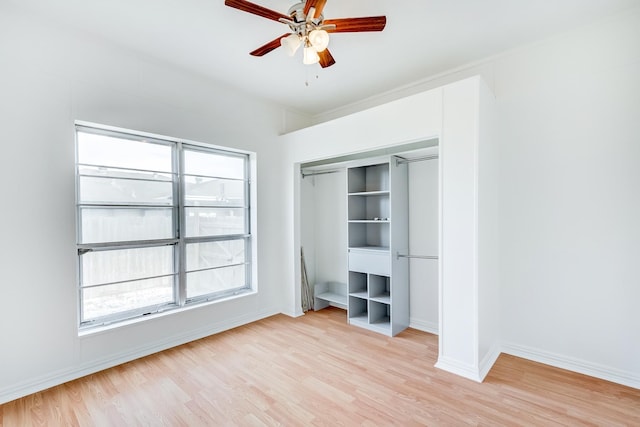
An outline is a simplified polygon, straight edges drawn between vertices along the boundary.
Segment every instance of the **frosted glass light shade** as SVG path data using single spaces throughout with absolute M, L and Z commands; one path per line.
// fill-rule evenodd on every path
M 299 36 L 296 34 L 290 34 L 289 36 L 281 38 L 280 43 L 281 45 L 289 56 L 293 56 L 299 47 L 301 43 Z
M 319 56 L 315 48 L 311 46 L 309 46 L 304 48 L 304 52 L 303 63 L 306 65 L 314 64 L 319 62 Z
M 314 47 L 317 52 L 321 52 L 325 50 L 329 43 L 329 34 L 324 30 L 314 30 L 309 33 L 308 37 L 310 44 Z

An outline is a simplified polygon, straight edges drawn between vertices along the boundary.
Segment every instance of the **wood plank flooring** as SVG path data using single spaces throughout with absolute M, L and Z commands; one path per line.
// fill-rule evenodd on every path
M 344 310 L 330 308 L 295 319 L 279 315 L 147 357 L 34 394 L 0 406 L 0 427 L 47 426 L 315 426 L 509 425 L 544 426 L 565 425 L 640 426 L 640 391 L 502 354 L 483 384 L 479 384 L 433 368 L 437 355 L 437 336 L 409 329 L 393 339 L 347 325 Z

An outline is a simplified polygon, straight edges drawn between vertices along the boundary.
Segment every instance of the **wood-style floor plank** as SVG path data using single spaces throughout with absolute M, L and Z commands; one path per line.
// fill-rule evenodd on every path
M 546 426 L 563 425 L 640 426 L 640 390 L 630 388 L 507 355 L 501 355 L 483 384 L 479 384 L 434 368 L 438 352 L 436 336 L 410 329 L 393 338 L 348 326 L 344 310 L 330 308 L 295 319 L 279 315 L 109 369 L 0 406 L 0 427 L 19 426 L 289 426 L 472 425 Z

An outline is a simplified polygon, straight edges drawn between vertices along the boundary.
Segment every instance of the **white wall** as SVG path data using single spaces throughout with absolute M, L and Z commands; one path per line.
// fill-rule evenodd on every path
M 77 34 L 15 11 L 4 3 L 0 7 L 0 126 L 2 137 L 2 154 L 0 158 L 2 244 L 0 254 L 2 275 L 0 290 L 0 403 L 90 372 L 186 341 L 281 311 L 283 265 L 276 254 L 281 253 L 284 224 L 281 214 L 280 177 L 271 173 L 282 157 L 276 138 L 284 115 L 281 109 L 213 84 L 197 76 L 164 66 L 130 52 L 108 46 L 86 34 Z M 254 151 L 258 158 L 259 292 L 255 295 L 195 309 L 82 338 L 77 334 L 74 171 L 74 119 L 83 120 Z M 247 116 L 252 118 L 252 126 L 240 126 Z
M 501 325 L 505 351 L 640 388 L 640 224 L 640 9 L 630 12 L 511 54 L 494 62 L 500 152 L 500 214 L 502 302 Z

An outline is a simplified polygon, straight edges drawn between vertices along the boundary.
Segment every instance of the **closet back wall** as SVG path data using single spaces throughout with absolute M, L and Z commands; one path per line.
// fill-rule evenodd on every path
M 309 281 L 311 284 L 327 281 L 347 282 L 347 246 L 346 173 L 342 168 L 339 172 L 306 177 L 301 181 L 301 197 L 302 213 L 301 217 L 302 239 L 302 246 L 304 250 Z

